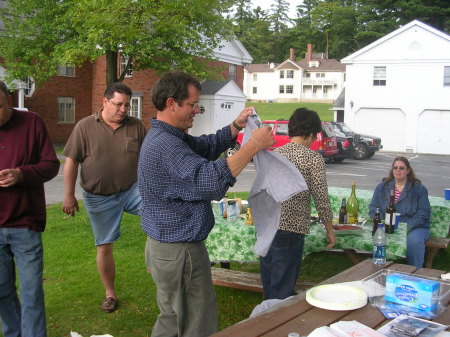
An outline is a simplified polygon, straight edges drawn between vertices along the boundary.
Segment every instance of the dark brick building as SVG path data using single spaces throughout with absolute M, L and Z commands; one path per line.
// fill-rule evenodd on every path
M 29 110 L 39 113 L 45 122 L 54 143 L 62 143 L 66 142 L 75 124 L 81 119 L 91 114 L 101 108 L 103 95 L 106 85 L 106 61 L 104 56 L 91 63 L 86 61 L 81 67 L 73 68 L 60 67 L 58 74 L 44 84 L 37 88 L 25 81 L 29 86 L 25 91 L 24 106 Z M 142 119 L 147 127 L 151 118 L 156 116 L 157 112 L 151 101 L 151 89 L 158 77 L 155 71 L 151 70 L 133 71 L 122 81 L 129 86 L 133 91 L 131 115 Z M 243 88 L 243 66 L 252 61 L 251 57 L 239 41 L 231 41 L 225 43 L 223 48 L 215 53 L 216 61 L 211 62 L 223 79 L 233 79 L 242 91 Z M 19 99 L 17 90 L 13 95 L 14 105 L 18 106 Z

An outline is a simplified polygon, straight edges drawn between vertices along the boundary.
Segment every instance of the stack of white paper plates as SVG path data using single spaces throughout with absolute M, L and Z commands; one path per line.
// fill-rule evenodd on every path
M 308 290 L 306 294 L 306 299 L 309 304 L 324 309 L 341 311 L 359 309 L 367 304 L 367 294 L 357 287 L 340 284 L 330 284 L 328 285 L 321 285 Z

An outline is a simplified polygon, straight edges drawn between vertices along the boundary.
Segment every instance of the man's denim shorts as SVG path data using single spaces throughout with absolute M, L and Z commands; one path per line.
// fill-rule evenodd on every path
M 120 236 L 120 225 L 122 218 L 123 212 L 125 212 L 136 215 L 140 215 L 141 199 L 136 182 L 128 190 L 120 192 L 116 194 L 105 196 L 93 194 L 83 191 L 83 199 L 90 221 L 93 231 L 96 245 L 102 245 L 116 241 Z

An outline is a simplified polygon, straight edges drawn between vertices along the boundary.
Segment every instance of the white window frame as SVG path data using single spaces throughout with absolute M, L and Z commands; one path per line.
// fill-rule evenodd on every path
M 119 75 L 120 76 L 123 72 L 124 71 L 129 59 L 129 57 L 121 54 L 120 56 Z M 133 71 L 133 62 L 131 62 L 130 67 L 126 73 L 124 78 L 128 78 L 132 77 Z
M 293 94 L 294 90 L 294 86 L 292 85 L 286 85 L 286 94 Z
M 257 94 L 257 87 L 253 87 L 252 92 L 253 94 Z
M 75 98 L 70 96 L 58 96 L 57 99 L 57 122 L 63 124 L 70 123 L 74 123 L 75 121 Z
M 443 81 L 444 79 L 443 85 L 446 86 L 450 86 L 450 66 L 444 66 L 444 77 Z
M 279 78 L 282 79 L 285 77 L 284 74 L 284 70 L 280 70 L 280 74 Z
M 135 117 L 139 119 L 142 119 L 142 97 L 140 96 L 133 96 L 130 101 L 130 107 L 129 116 Z
M 26 88 L 24 88 L 24 93 L 26 97 L 31 97 L 33 94 L 35 90 L 35 85 L 34 81 L 32 77 L 27 77 L 22 80 L 26 85 Z
M 386 66 L 374 66 L 373 82 L 373 86 L 386 86 L 387 71 Z
M 257 81 L 257 74 L 253 74 L 253 81 Z
M 286 78 L 288 78 L 293 79 L 294 77 L 294 70 L 287 70 L 286 73 Z
M 63 65 L 59 65 L 58 68 L 57 74 L 58 76 L 67 77 L 75 77 L 75 67 L 71 66 Z
M 237 72 L 236 65 L 232 64 L 229 65 L 228 74 L 228 78 L 231 80 L 236 81 L 237 77 Z
M 224 110 L 231 110 L 233 105 L 233 103 L 231 102 L 226 102 L 221 104 L 221 108 Z
M 285 86 L 283 85 L 279 85 L 279 92 L 280 94 L 284 94 L 285 92 Z

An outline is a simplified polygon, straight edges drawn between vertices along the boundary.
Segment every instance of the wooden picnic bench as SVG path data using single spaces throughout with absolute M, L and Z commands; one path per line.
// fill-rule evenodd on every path
M 212 276 L 213 284 L 216 285 L 257 292 L 263 292 L 262 282 L 261 281 L 260 274 L 256 273 L 240 271 L 223 268 L 211 267 Z M 303 291 L 310 288 L 315 286 L 316 284 L 312 282 L 302 281 L 297 281 L 296 291 Z
M 432 263 L 435 256 L 440 249 L 447 249 L 449 245 L 450 239 L 450 238 L 431 238 L 426 241 L 425 247 L 426 245 L 426 253 L 425 268 L 432 268 Z

